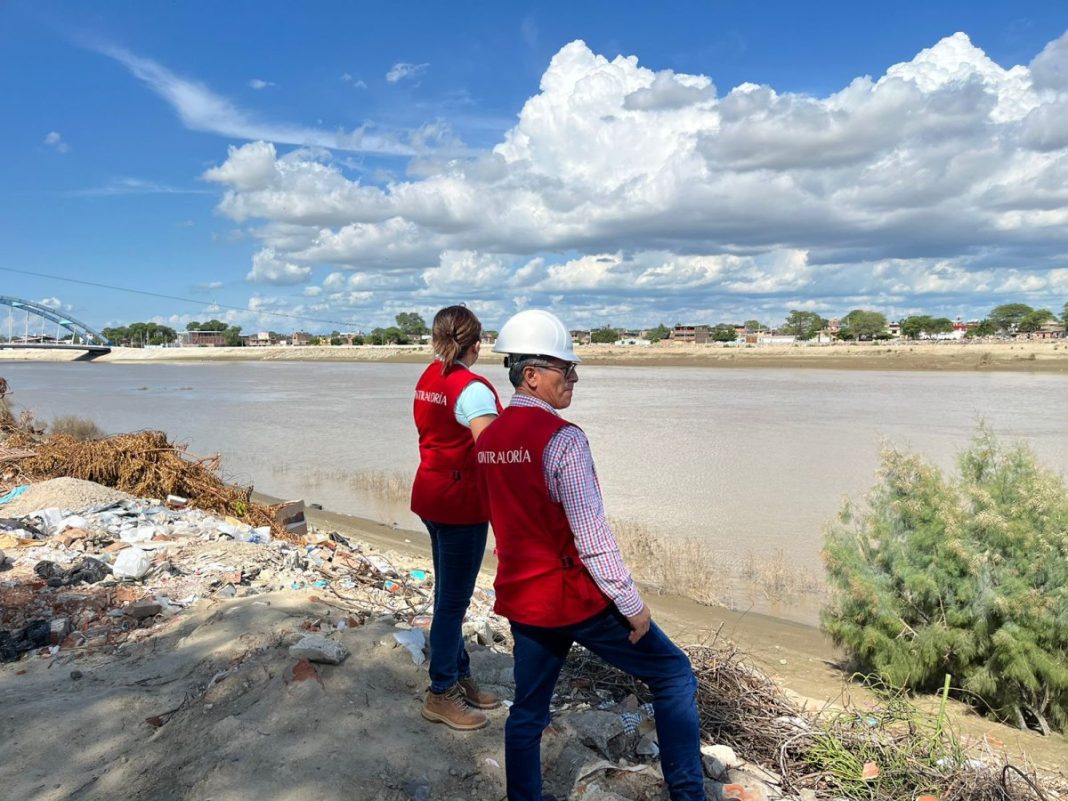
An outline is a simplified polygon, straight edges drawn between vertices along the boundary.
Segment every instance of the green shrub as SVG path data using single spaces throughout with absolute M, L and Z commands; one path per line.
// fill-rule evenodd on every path
M 65 434 L 79 441 L 95 440 L 103 438 L 107 435 L 92 420 L 71 415 L 55 417 L 49 427 L 50 434 Z
M 862 671 L 877 674 L 892 685 L 927 691 L 936 690 L 947 672 L 962 682 L 954 692 L 980 710 L 1020 726 L 1044 731 L 1068 726 L 1068 489 L 1063 478 L 1040 467 L 1030 449 L 1021 444 L 1003 448 L 990 431 L 983 426 L 958 459 L 959 475 L 949 478 L 917 456 L 889 448 L 884 451 L 877 483 L 860 509 L 847 501 L 837 523 L 827 531 L 824 554 L 833 594 L 821 617 L 825 629 Z

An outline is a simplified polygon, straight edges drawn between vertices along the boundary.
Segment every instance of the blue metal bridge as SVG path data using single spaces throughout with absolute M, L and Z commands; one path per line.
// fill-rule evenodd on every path
M 111 351 L 110 343 L 104 336 L 85 324 L 48 306 L 22 299 L 0 295 L 0 306 L 8 306 L 6 332 L 0 317 L 0 348 L 67 350 L 77 350 L 85 352 L 83 358 L 93 358 Z M 55 324 L 54 332 L 45 331 L 45 324 Z

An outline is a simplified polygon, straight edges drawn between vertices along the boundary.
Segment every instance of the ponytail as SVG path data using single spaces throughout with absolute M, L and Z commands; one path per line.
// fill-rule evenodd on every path
M 465 355 L 468 349 L 481 339 L 481 325 L 476 315 L 464 306 L 455 305 L 441 309 L 435 316 L 432 325 L 432 347 L 435 354 L 442 363 L 443 374 Z

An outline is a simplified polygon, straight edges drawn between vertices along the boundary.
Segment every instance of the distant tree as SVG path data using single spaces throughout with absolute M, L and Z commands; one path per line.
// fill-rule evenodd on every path
M 1019 324 L 1026 316 L 1034 311 L 1030 306 L 1020 303 L 1011 303 L 997 306 L 990 313 L 988 317 L 997 327 L 999 331 L 1015 332 Z
M 744 327 L 747 333 L 754 333 L 763 332 L 768 330 L 767 326 L 763 325 L 759 320 L 748 320 L 744 322 Z
M 354 345 L 361 345 L 365 344 L 365 337 L 358 335 L 353 335 L 351 338 L 351 343 Z
M 331 346 L 339 346 L 343 344 L 344 340 L 339 336 L 332 336 L 329 341 Z
M 667 338 L 670 334 L 670 329 L 661 322 L 656 328 L 647 331 L 646 336 L 651 342 L 657 342 Z M 1068 309 L 1068 305 L 1066 305 L 1066 309 Z
M 713 341 L 720 342 L 734 342 L 737 338 L 737 333 L 733 324 L 720 323 L 714 326 L 711 331 Z
M 1025 333 L 1032 333 L 1036 331 L 1045 323 L 1056 318 L 1052 311 L 1048 309 L 1040 309 L 1029 312 L 1019 322 L 1017 326 L 1017 331 Z
M 241 336 L 242 326 L 231 326 L 224 329 L 223 328 L 224 340 L 227 346 L 236 347 L 243 346 L 245 343 Z
M 1063 308 L 1062 315 L 1062 323 L 1068 328 L 1068 302 L 1066 302 Z
M 128 327 L 122 326 L 117 326 L 115 327 L 106 327 L 101 330 L 101 334 L 110 342 L 118 344 L 121 343 L 128 343 L 130 339 Z
M 186 324 L 186 331 L 197 331 L 201 330 L 201 323 L 197 321 L 192 321 Z
M 177 334 L 172 328 L 152 322 L 136 322 L 120 329 L 109 329 L 117 335 L 114 339 L 106 333 L 104 335 L 113 341 L 127 341 L 132 347 L 143 347 L 147 345 L 152 345 L 156 346 L 171 343 L 177 339 Z
M 942 333 L 950 333 L 953 329 L 953 322 L 947 318 L 933 318 L 927 315 L 909 316 L 900 322 L 900 330 L 902 335 L 910 339 L 916 339 L 922 334 L 932 335 Z
M 430 332 L 424 320 L 418 313 L 412 312 L 403 312 L 395 315 L 396 327 L 407 337 L 419 337 Z
M 826 320 L 816 313 L 797 310 L 792 310 L 787 317 L 781 329 L 786 334 L 794 336 L 802 340 L 809 340 L 816 336 L 827 324 Z
M 371 344 L 380 345 L 398 344 L 402 345 L 410 343 L 408 337 L 399 327 L 392 326 L 387 328 L 377 328 L 373 329 L 370 336 Z
M 1003 720 L 1048 734 L 1052 728 L 1068 729 L 1068 561 L 1065 557 L 1064 533 L 1068 520 L 1068 489 L 1062 476 L 1041 467 L 1026 446 L 1002 447 L 985 427 L 958 458 L 958 475 L 949 477 L 917 456 L 889 449 L 883 455 L 878 481 L 861 507 L 846 503 L 836 524 L 827 531 L 824 556 L 833 593 L 821 615 L 822 625 L 851 658 L 854 668 L 880 676 L 887 685 L 925 691 L 940 689 L 947 673 L 964 701 Z
M 998 333 L 998 327 L 991 319 L 984 319 L 978 323 L 976 327 L 965 334 L 969 337 L 984 337 L 993 336 Z
M 591 331 L 591 342 L 597 344 L 603 344 L 612 343 L 618 340 L 620 335 L 619 330 L 605 326 L 601 328 Z
M 842 318 L 840 332 L 841 338 L 861 340 L 874 339 L 877 335 L 887 332 L 887 320 L 884 314 L 874 311 L 857 309 L 850 312 Z
M 228 328 L 228 324 L 217 319 L 212 319 L 200 325 L 200 330 L 205 331 L 225 332 Z
M 321 337 L 317 336 L 310 336 L 309 339 L 309 345 L 316 346 L 321 345 Z

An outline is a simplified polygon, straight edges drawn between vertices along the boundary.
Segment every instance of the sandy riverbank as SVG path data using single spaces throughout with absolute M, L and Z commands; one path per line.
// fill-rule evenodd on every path
M 819 628 L 746 610 L 699 604 L 683 596 L 660 594 L 645 586 L 640 587 L 659 625 L 680 643 L 699 644 L 713 640 L 733 643 L 756 665 L 776 681 L 789 696 L 810 709 L 864 702 L 865 693 L 842 666 L 842 654 Z M 306 513 L 310 524 L 322 530 L 334 530 L 406 562 L 428 566 L 431 557 L 426 532 L 398 529 L 369 519 L 308 508 Z M 979 739 L 989 735 L 1005 744 L 1006 753 L 1028 758 L 1050 770 L 1059 769 L 1068 757 L 1068 740 L 1059 736 L 1046 738 L 984 719 L 959 702 L 951 702 L 955 724 L 961 733 Z M 496 567 L 495 557 L 486 553 L 478 585 L 491 586 Z M 918 698 L 918 706 L 935 714 L 937 698 Z M 275 503 L 278 499 L 256 493 L 257 499 Z
M 623 366 L 824 369 L 908 371 L 934 371 L 1035 372 L 1068 374 L 1068 341 L 1025 341 L 1017 342 L 865 343 L 842 343 L 824 346 L 804 345 L 740 346 L 661 344 L 650 346 L 593 345 L 576 348 L 584 363 Z M 254 348 L 164 348 L 150 349 L 118 348 L 96 360 L 102 362 L 263 361 L 354 361 L 420 363 L 429 358 L 426 346 L 338 346 L 278 347 Z M 36 351 L 2 350 L 0 360 L 21 361 L 72 361 L 80 355 L 75 351 Z M 486 359 L 497 358 L 487 352 Z

